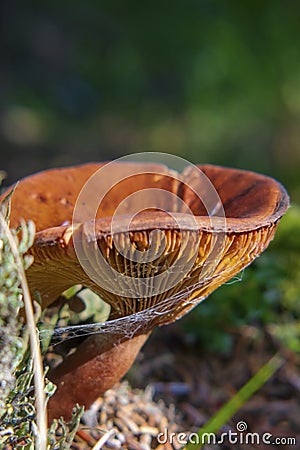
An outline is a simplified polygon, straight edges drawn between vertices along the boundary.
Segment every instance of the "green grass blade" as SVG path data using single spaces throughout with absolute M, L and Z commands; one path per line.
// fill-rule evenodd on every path
M 223 425 L 227 423 L 244 404 L 244 403 L 251 398 L 254 393 L 262 387 L 283 364 L 285 362 L 280 355 L 276 354 L 239 390 L 223 407 L 220 408 L 220 409 L 211 420 L 198 430 L 197 434 L 200 439 L 193 439 L 193 441 L 202 443 L 202 436 L 206 433 L 217 433 Z M 205 443 L 199 444 L 190 442 L 186 445 L 185 450 L 200 450 Z

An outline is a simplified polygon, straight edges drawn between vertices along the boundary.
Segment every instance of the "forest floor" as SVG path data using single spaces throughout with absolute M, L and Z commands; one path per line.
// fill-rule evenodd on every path
M 300 369 L 294 355 L 272 340 L 266 330 L 262 330 L 258 337 L 251 327 L 243 327 L 234 333 L 234 345 L 230 355 L 222 356 L 199 350 L 199 345 L 189 342 L 178 324 L 156 330 L 139 354 L 136 362 L 125 380 L 100 398 L 84 416 L 72 448 L 73 450 L 118 448 L 134 450 L 161 449 L 178 449 L 184 447 L 182 442 L 189 433 L 194 433 L 214 416 L 223 405 L 275 354 L 280 354 L 283 364 L 275 374 L 219 431 L 216 440 L 221 439 L 221 433 L 238 433 L 238 443 L 233 443 L 226 435 L 223 442 L 206 444 L 203 449 L 268 449 L 277 438 L 276 448 L 295 449 L 300 447 Z M 169 437 L 165 438 L 167 432 Z

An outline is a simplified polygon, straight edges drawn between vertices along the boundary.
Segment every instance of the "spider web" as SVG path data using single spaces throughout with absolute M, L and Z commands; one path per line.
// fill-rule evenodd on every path
M 212 276 L 208 279 L 203 279 L 199 282 L 189 286 L 160 301 L 159 303 L 140 311 L 128 315 L 123 317 L 88 323 L 67 324 L 63 326 L 58 325 L 53 329 L 49 329 L 45 324 L 39 332 L 40 341 L 51 338 L 51 344 L 54 348 L 60 344 L 80 338 L 85 338 L 92 335 L 97 334 L 105 336 L 109 335 L 120 336 L 127 340 L 138 334 L 143 334 L 149 328 L 149 324 L 155 324 L 152 328 L 162 323 L 163 325 L 178 319 L 171 313 L 175 308 L 180 305 L 180 310 L 191 310 L 206 298 L 209 294 L 201 295 L 191 299 L 194 293 L 206 284 L 212 281 Z M 244 268 L 239 274 L 234 276 L 227 284 L 231 284 L 237 282 L 242 281 Z M 91 293 L 96 296 L 101 306 L 105 305 L 108 306 L 97 294 Z M 88 289 L 83 288 L 83 292 L 92 292 Z M 186 313 L 184 312 L 178 316 L 179 318 Z M 80 291 L 75 295 L 80 295 Z

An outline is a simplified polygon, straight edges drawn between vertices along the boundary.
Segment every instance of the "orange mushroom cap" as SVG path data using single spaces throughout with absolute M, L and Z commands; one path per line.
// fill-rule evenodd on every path
M 266 248 L 274 234 L 278 221 L 289 205 L 288 197 L 284 188 L 274 179 L 251 172 L 208 165 L 197 166 L 210 180 L 217 192 L 223 205 L 225 217 L 214 217 L 213 224 L 201 200 L 193 190 L 198 183 L 201 189 L 202 179 L 197 180 L 198 172 L 189 168 L 179 177 L 174 177 L 174 172 L 159 164 L 114 164 L 113 169 L 122 181 L 111 188 L 96 212 L 95 221 L 72 224 L 74 209 L 79 195 L 86 182 L 106 164 L 92 163 L 75 167 L 49 170 L 27 177 L 19 182 L 11 199 L 11 226 L 16 228 L 21 218 L 34 220 L 37 232 L 34 245 L 31 250 L 35 260 L 27 273 L 29 284 L 32 291 L 39 290 L 45 307 L 49 306 L 65 289 L 75 284 L 81 284 L 94 290 L 111 305 L 113 318 L 132 314 L 162 304 L 161 310 L 167 312 L 155 318 L 152 325 L 171 321 L 180 316 L 217 287 L 225 282 L 246 266 Z M 156 190 L 172 194 L 165 205 L 158 197 L 154 199 L 157 207 L 133 215 L 128 229 L 128 215 L 117 215 L 112 231 L 112 218 L 119 203 L 129 198 L 125 213 L 130 214 L 134 205 L 136 211 L 136 199 L 130 200 L 132 193 L 149 189 L 143 198 L 152 202 Z M 166 288 L 147 291 L 144 280 L 148 277 L 154 278 L 168 269 L 177 259 L 194 260 L 187 272 L 182 275 L 171 270 L 162 282 L 166 282 Z M 163 246 L 163 253 L 149 262 L 139 262 L 135 255 L 150 250 L 154 230 L 161 230 L 162 234 L 157 234 L 155 244 L 159 248 Z M 86 273 L 78 258 L 77 244 L 97 273 L 99 278 L 109 276 L 100 285 Z M 211 254 L 216 236 L 223 234 L 218 250 L 217 260 L 203 277 L 203 268 Z M 107 274 L 103 262 L 121 275 L 117 279 L 120 285 L 112 292 L 104 288 L 115 281 L 112 273 Z M 124 288 L 122 276 L 126 283 L 131 279 L 138 284 L 141 296 L 131 296 L 127 284 Z M 182 206 L 174 202 L 179 198 L 189 208 L 193 217 L 192 223 L 188 214 L 181 212 Z M 97 252 L 105 260 L 98 263 Z M 137 169 L 131 177 L 126 176 L 133 169 Z M 175 296 L 176 301 L 163 302 Z M 109 177 L 111 171 L 105 171 L 104 176 Z M 172 277 L 171 288 L 167 287 Z M 137 209 L 143 209 L 143 203 Z M 120 246 L 124 251 L 121 255 Z

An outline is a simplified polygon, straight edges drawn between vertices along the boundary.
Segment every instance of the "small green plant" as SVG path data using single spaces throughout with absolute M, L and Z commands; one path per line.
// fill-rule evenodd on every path
M 6 223 L 9 219 L 9 205 L 6 201 L 2 206 L 1 214 L 0 235 L 0 372 L 1 376 L 0 393 L 0 417 L 5 409 L 6 400 L 15 383 L 15 378 L 13 375 L 24 357 L 27 346 L 25 341 L 27 337 L 22 335 L 22 322 L 18 315 L 19 310 L 23 306 L 20 274 L 13 254 L 11 250 L 11 245 L 7 233 Z M 20 232 L 23 239 L 19 240 L 16 232 L 12 231 L 11 236 L 18 251 L 19 257 L 25 270 L 31 264 L 32 258 L 24 254 L 32 244 L 34 236 L 34 227 L 32 223 L 25 225 L 23 222 Z
M 33 311 L 25 276 L 24 271 L 32 263 L 32 257 L 26 254 L 33 242 L 35 230 L 34 225 L 30 222 L 26 224 L 22 222 L 19 231 L 9 230 L 9 197 L 1 206 L 0 217 L 0 382 L 0 448 L 7 449 L 24 449 L 28 450 L 39 449 L 57 449 L 66 450 L 70 447 L 79 424 L 82 409 L 76 408 L 69 424 L 61 420 L 56 420 L 47 431 L 46 400 L 55 392 L 55 386 L 45 378 L 46 373 L 41 363 L 41 354 L 37 326 L 37 322 L 40 316 L 40 309 L 36 303 L 35 315 L 30 315 Z M 25 314 L 19 314 L 21 309 L 25 310 Z M 26 320 L 21 319 L 25 315 Z

